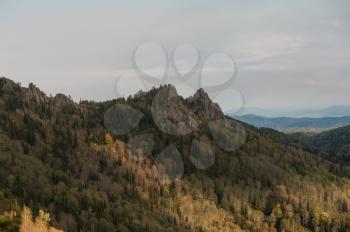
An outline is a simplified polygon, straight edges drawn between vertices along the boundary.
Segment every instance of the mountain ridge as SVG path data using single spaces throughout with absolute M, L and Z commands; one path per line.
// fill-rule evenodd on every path
M 235 112 L 231 112 L 229 111 L 225 113 L 235 116 L 241 116 L 250 114 L 270 118 L 282 117 L 297 118 L 309 117 L 313 118 L 334 117 L 339 117 L 350 116 L 350 105 L 333 105 L 326 107 L 318 107 L 302 109 L 298 108 L 276 108 L 268 107 L 264 108 L 256 107 L 247 107 L 242 111 L 244 112 L 237 115 Z
M 321 155 L 327 159 L 345 166 L 350 164 L 350 126 L 344 126 L 327 131 L 319 134 L 313 135 L 306 135 L 302 133 L 296 133 L 292 134 L 292 136 L 313 149 Z
M 52 225 L 65 231 L 169 231 L 208 232 L 257 231 L 345 231 L 350 227 L 349 220 L 350 196 L 348 191 L 350 183 L 341 167 L 305 150 L 301 144 L 285 134 L 269 129 L 259 129 L 224 116 L 219 107 L 208 98 L 203 90 L 186 99 L 172 92 L 173 87 L 163 86 L 133 97 L 102 102 L 83 101 L 77 104 L 67 96 L 44 97 L 34 86 L 27 88 L 0 78 L 0 190 L 6 199 L 15 199 L 21 204 L 27 205 L 33 210 L 43 209 L 52 215 Z M 124 134 L 117 134 L 105 127 L 105 114 L 110 108 L 119 110 L 118 105 L 125 105 L 143 114 L 137 125 Z M 180 133 L 166 133 L 170 122 L 170 129 L 181 127 Z
M 348 125 L 350 125 L 350 116 L 340 117 L 331 117 L 317 118 L 305 117 L 301 118 L 279 117 L 271 118 L 263 117 L 255 115 L 244 115 L 242 116 L 235 116 L 236 119 L 253 125 L 257 127 L 264 127 L 271 128 L 279 130 L 296 129 L 327 129 L 327 130 Z

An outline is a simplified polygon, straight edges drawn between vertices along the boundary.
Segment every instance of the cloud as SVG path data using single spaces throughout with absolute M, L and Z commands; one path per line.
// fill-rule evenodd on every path
M 255 58 L 265 58 L 274 56 L 282 54 L 293 53 L 300 51 L 305 47 L 305 41 L 302 36 L 290 34 L 277 33 L 269 32 L 256 32 L 254 33 L 246 33 L 238 36 L 235 42 L 235 45 L 238 49 L 239 53 L 249 57 Z
M 164 46 L 169 55 L 179 44 L 193 44 L 199 49 L 202 59 L 217 51 L 228 52 L 238 64 L 238 82 L 243 88 L 249 104 L 269 105 L 292 104 L 297 105 L 303 103 L 303 99 L 314 93 L 314 105 L 332 101 L 336 104 L 340 96 L 350 98 L 350 86 L 343 85 L 343 90 L 339 92 L 339 83 L 348 83 L 350 68 L 349 62 L 350 56 L 349 0 L 273 1 L 224 1 L 219 3 L 210 1 L 151 1 L 134 3 L 108 0 L 104 1 L 81 0 L 73 1 L 64 0 L 55 2 L 40 0 L 27 1 L 15 0 L 0 1 L 0 29 L 1 33 L 0 54 L 0 75 L 8 76 L 25 84 L 34 82 L 47 93 L 61 92 L 72 95 L 76 99 L 83 98 L 100 100 L 114 97 L 113 86 L 117 75 L 127 76 L 123 89 L 135 91 L 133 82 L 136 77 L 132 72 L 132 55 L 136 47 L 150 40 Z M 213 66 L 206 69 L 213 78 L 218 78 L 225 69 Z M 191 60 L 186 53 L 181 59 L 181 67 Z M 149 62 L 157 61 L 154 53 L 146 53 Z M 156 62 L 151 72 L 157 72 L 160 65 Z M 299 94 L 294 94 L 290 88 L 297 90 Z M 317 85 L 317 81 L 322 81 L 323 85 Z M 311 80 L 306 83 L 301 80 Z
M 241 68 L 255 70 L 279 70 L 288 69 L 293 66 L 294 60 L 289 59 L 293 56 L 302 53 L 307 45 L 307 40 L 303 36 L 294 34 L 285 33 L 263 32 L 254 32 L 252 33 L 245 33 L 238 36 L 234 39 L 233 45 L 233 49 Z
M 340 28 L 345 26 L 345 22 L 342 20 L 336 18 L 336 19 L 321 20 L 320 23 L 323 26 L 327 27 Z

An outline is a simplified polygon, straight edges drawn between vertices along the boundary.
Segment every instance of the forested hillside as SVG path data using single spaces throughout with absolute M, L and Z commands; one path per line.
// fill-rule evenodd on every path
M 312 149 L 316 152 L 319 153 L 324 157 L 334 162 L 338 163 L 342 165 L 350 165 L 350 126 L 345 126 L 318 134 L 314 135 L 310 135 L 301 133 L 296 133 L 292 135 L 292 136 L 300 141 Z
M 173 87 L 165 86 L 127 98 L 102 102 L 83 101 L 77 104 L 65 95 L 47 96 L 31 83 L 26 89 L 6 78 L 0 78 L 0 214 L 10 208 L 1 203 L 16 200 L 20 206 L 27 205 L 34 213 L 43 210 L 52 216 L 51 225 L 65 231 L 117 231 L 121 232 L 134 231 L 170 231 L 209 232 L 254 231 L 315 231 L 350 231 L 350 181 L 344 175 L 341 167 L 305 150 L 302 145 L 284 134 L 268 129 L 258 129 L 224 116 L 217 104 L 212 103 L 203 90 L 198 90 L 194 96 L 186 99 L 177 95 Z M 168 120 L 181 126 L 177 129 L 170 126 L 169 130 L 178 130 L 176 135 L 163 132 L 164 121 L 158 119 L 151 106 L 162 91 L 166 94 L 172 93 L 171 102 L 166 102 Z M 138 123 L 132 130 L 122 134 L 112 129 L 123 116 L 119 109 L 130 111 L 131 107 L 139 113 Z M 179 159 L 177 164 L 166 157 L 159 166 L 159 158 L 176 152 Z M 163 170 L 168 167 L 176 169 L 173 176 Z M 117 122 L 109 121 L 111 117 L 117 117 Z M 117 105 L 124 105 L 125 108 L 112 108 Z M 163 102 L 167 99 L 159 97 L 158 101 Z M 184 165 L 176 168 L 181 161 Z M 132 124 L 127 119 L 124 124 Z M 191 132 L 185 133 L 189 127 Z

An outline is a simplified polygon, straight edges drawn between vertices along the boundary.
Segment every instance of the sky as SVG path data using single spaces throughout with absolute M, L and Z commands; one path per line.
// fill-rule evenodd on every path
M 147 89 L 154 84 L 144 77 L 154 76 L 157 84 L 167 82 L 173 83 L 181 94 L 189 95 L 199 87 L 221 84 L 230 79 L 235 72 L 235 80 L 229 85 L 223 85 L 216 93 L 208 91 L 210 96 L 226 110 L 240 106 L 265 108 L 301 108 L 324 107 L 332 105 L 349 105 L 350 91 L 350 0 L 262 0 L 211 1 L 207 0 L 185 1 L 156 0 L 150 1 L 77 0 L 0 0 L 0 74 L 21 83 L 25 86 L 32 82 L 48 94 L 63 93 L 72 96 L 73 100 L 86 99 L 99 101 L 135 93 L 139 89 Z M 192 77 L 191 82 L 183 82 L 185 73 Z M 193 66 L 193 72 L 188 73 Z

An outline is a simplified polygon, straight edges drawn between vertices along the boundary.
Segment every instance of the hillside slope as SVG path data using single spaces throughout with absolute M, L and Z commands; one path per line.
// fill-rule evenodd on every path
M 291 135 L 313 149 L 317 152 L 321 153 L 324 157 L 334 162 L 339 163 L 343 165 L 350 165 L 350 126 L 345 126 L 328 131 L 315 135 L 307 135 L 302 133 L 298 133 Z
M 342 171 L 338 166 L 309 153 L 287 136 L 273 130 L 255 128 L 226 117 L 222 113 L 219 106 L 211 101 L 203 90 L 198 90 L 194 96 L 187 99 L 178 96 L 174 87 L 164 86 L 132 97 L 99 103 L 83 101 L 78 104 L 63 95 L 48 97 L 32 84 L 27 89 L 7 79 L 1 78 L 0 84 L 0 190 L 7 199 L 16 198 L 19 203 L 29 206 L 35 213 L 42 208 L 53 216 L 53 225 L 65 231 L 198 231 L 206 232 L 227 231 L 350 231 L 350 181 L 340 177 Z

